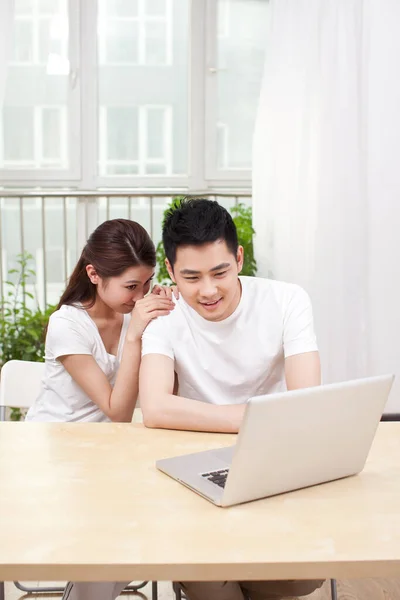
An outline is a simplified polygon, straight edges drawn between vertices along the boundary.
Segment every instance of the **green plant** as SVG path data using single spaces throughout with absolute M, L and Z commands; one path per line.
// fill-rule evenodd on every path
M 244 250 L 244 264 L 241 273 L 242 275 L 255 276 L 257 271 L 257 264 L 254 256 L 253 239 L 255 232 L 252 225 L 252 208 L 240 202 L 239 204 L 231 208 L 230 211 L 237 229 L 239 244 L 243 246 Z M 165 285 L 172 284 L 165 264 L 165 254 L 162 242 L 161 240 L 157 246 L 156 250 L 157 264 L 157 279 L 160 284 Z M 172 199 L 164 211 L 163 220 L 164 221 L 167 211 L 174 209 L 183 197 L 179 196 Z
M 48 305 L 44 311 L 39 308 L 30 308 L 27 303 L 29 299 L 35 303 L 35 296 L 27 291 L 28 280 L 36 275 L 30 265 L 33 258 L 30 254 L 24 253 L 17 256 L 18 268 L 8 270 L 8 281 L 5 282 L 9 290 L 6 297 L 1 300 L 0 309 L 0 366 L 10 360 L 15 359 L 40 362 L 44 360 L 45 329 L 50 315 L 55 310 L 55 306 Z M 11 420 L 20 420 L 22 414 L 19 409 L 13 408 L 10 415 Z
M 252 208 L 240 202 L 239 204 L 231 208 L 230 212 L 231 212 L 237 231 L 239 244 L 243 246 L 244 250 L 244 262 L 241 275 L 250 276 L 256 276 L 257 270 L 257 266 L 254 254 L 253 237 L 255 234 L 252 224 Z
M 156 248 L 157 274 L 157 281 L 162 285 L 170 285 L 171 281 L 165 263 L 165 254 L 163 244 L 161 239 Z M 164 210 L 162 223 L 164 223 L 167 213 L 171 208 L 174 209 L 178 206 L 180 201 L 185 197 L 183 196 L 178 196 L 171 199 Z

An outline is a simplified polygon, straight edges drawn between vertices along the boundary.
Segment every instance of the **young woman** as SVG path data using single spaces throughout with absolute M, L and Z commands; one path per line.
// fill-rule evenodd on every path
M 45 345 L 45 372 L 40 395 L 27 414 L 26 421 L 58 421 L 91 422 L 112 421 L 131 422 L 137 398 L 142 334 L 148 323 L 154 318 L 168 314 L 174 307 L 170 289 L 157 286 L 148 294 L 155 269 L 156 257 L 154 245 L 144 228 L 136 222 L 122 219 L 105 221 L 90 236 L 55 312 L 50 316 Z M 115 582 L 91 583 L 68 582 L 63 596 L 64 600 L 110 600 L 116 597 L 128 583 Z
M 131 422 L 137 398 L 142 333 L 151 319 L 168 314 L 174 307 L 170 291 L 159 287 L 148 294 L 155 269 L 156 258 L 154 245 L 144 228 L 139 224 L 130 220 L 117 219 L 104 222 L 93 232 L 84 248 L 56 310 L 50 318 L 46 337 L 45 354 L 45 372 L 40 395 L 27 414 L 26 421 L 59 421 L 92 422 L 110 421 Z

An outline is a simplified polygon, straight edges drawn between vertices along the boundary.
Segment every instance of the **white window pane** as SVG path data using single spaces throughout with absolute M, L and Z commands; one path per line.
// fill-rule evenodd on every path
M 107 169 L 107 175 L 139 175 L 139 168 L 137 164 L 131 163 L 129 164 L 109 165 Z
M 40 18 L 38 27 L 39 43 L 39 62 L 42 63 L 47 64 L 50 56 L 56 56 L 61 57 L 65 56 L 64 48 L 67 46 L 68 28 L 65 16 L 58 15 L 51 18 Z
M 146 23 L 145 48 L 145 65 L 165 65 L 168 63 L 167 52 L 167 26 L 165 21 L 149 21 Z
M 42 112 L 42 137 L 43 141 L 42 148 L 42 155 L 43 159 L 52 161 L 53 163 L 61 165 L 62 161 L 62 151 L 63 135 L 61 120 L 61 111 L 57 108 L 44 108 Z
M 100 15 L 115 16 L 120 16 L 133 17 L 137 16 L 138 12 L 138 4 L 139 0 L 99 0 L 98 7 L 99 13 Z
M 146 175 L 165 175 L 166 173 L 166 166 L 163 164 L 159 163 L 155 163 L 151 164 L 151 163 L 146 165 Z
M 138 113 L 136 108 L 116 107 L 101 108 L 100 125 L 100 144 L 104 152 L 100 161 L 100 173 L 103 175 L 137 175 L 139 171 L 138 162 Z
M 217 125 L 217 141 L 218 153 L 217 157 L 218 165 L 217 163 L 218 169 L 228 169 L 229 167 L 228 155 L 229 141 L 229 131 L 227 126 L 225 123 L 219 122 Z
M 230 169 L 251 169 L 252 137 L 265 56 L 266 30 L 268 4 L 267 0 L 218 0 L 218 61 L 217 82 L 218 123 L 216 123 L 218 167 Z
M 34 59 L 33 40 L 33 21 L 30 19 L 19 19 L 15 21 L 14 36 L 13 61 L 19 63 L 32 63 Z
M 218 38 L 227 37 L 229 30 L 229 24 L 230 4 L 230 0 L 218 0 L 218 7 L 217 30 L 217 34 Z
M 41 15 L 52 15 L 57 13 L 66 12 L 66 0 L 38 0 L 38 10 Z
M 25 107 L 4 107 L 3 112 L 4 160 L 6 164 L 10 161 L 23 162 L 29 162 L 34 160 L 34 132 L 33 109 Z
M 147 158 L 164 158 L 165 137 L 166 133 L 165 128 L 165 111 L 161 109 L 152 109 L 147 111 Z
M 127 139 L 129 128 L 126 123 L 119 126 L 118 134 L 109 132 L 103 118 L 99 118 L 98 172 L 102 175 L 117 176 L 123 170 L 133 173 L 134 163 L 139 175 L 147 175 L 152 169 L 156 175 L 186 175 L 188 167 L 188 70 L 189 50 L 188 37 L 190 0 L 179 0 L 149 3 L 145 0 L 139 0 L 137 17 L 127 17 L 118 5 L 107 0 L 99 0 L 98 29 L 98 105 L 107 112 L 123 103 L 126 110 L 130 107 L 138 110 L 136 129 Z M 112 7 L 118 14 L 106 19 L 104 9 Z M 104 35 L 112 24 L 113 30 L 112 45 L 109 36 Z M 153 107 L 160 107 L 161 111 L 152 113 Z M 163 113 L 168 114 L 168 120 L 164 122 Z M 149 10 L 160 14 L 149 15 Z M 129 164 L 123 164 L 121 160 L 128 160 Z M 135 125 L 129 125 L 132 132 Z
M 39 34 L 39 62 L 46 63 L 50 52 L 50 34 L 49 29 L 50 23 L 50 19 L 41 19 L 39 22 L 39 28 L 38 26 Z
M 33 10 L 33 0 L 15 0 L 14 9 L 15 15 L 31 15 Z
M 106 55 L 105 63 L 138 64 L 138 22 L 131 20 L 124 21 L 122 20 L 108 20 L 102 28 L 105 36 L 106 50 L 105 57 Z
M 69 76 L 69 17 L 66 0 L 25 0 L 24 5 L 19 1 L 19 10 L 31 8 L 32 17 L 28 18 L 15 17 L 15 36 L 17 65 L 13 60 L 8 66 L 4 105 L 6 117 L 1 131 L 3 139 L 0 144 L 3 148 L 3 163 L 0 168 L 20 170 L 61 169 L 66 170 L 70 168 L 69 153 L 69 134 L 67 123 L 71 117 L 69 110 L 71 106 L 78 98 L 77 94 L 72 98 Z M 24 69 L 19 65 L 24 62 Z M 78 154 L 78 148 L 73 151 Z
M 156 16 L 165 16 L 167 0 L 145 0 L 144 5 L 145 10 L 147 15 Z
M 138 121 L 137 110 L 133 108 L 116 107 L 118 108 L 108 108 L 107 113 L 107 126 L 108 136 L 107 141 L 108 155 L 111 160 L 119 160 L 132 159 L 137 160 L 138 156 Z

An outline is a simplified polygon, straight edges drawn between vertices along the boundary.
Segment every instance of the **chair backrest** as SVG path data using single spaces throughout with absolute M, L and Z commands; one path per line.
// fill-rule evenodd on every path
M 31 361 L 11 360 L 4 364 L 1 370 L 0 377 L 0 406 L 10 406 L 14 407 L 27 408 L 31 406 L 39 394 L 41 387 L 41 382 L 44 375 L 45 364 Z

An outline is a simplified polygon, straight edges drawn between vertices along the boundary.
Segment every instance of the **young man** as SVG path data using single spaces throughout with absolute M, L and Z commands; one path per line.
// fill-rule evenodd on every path
M 229 213 L 215 201 L 203 200 L 183 200 L 178 208 L 168 213 L 163 226 L 163 240 L 169 274 L 179 288 L 180 297 L 172 314 L 155 320 L 147 327 L 142 340 L 142 360 L 139 386 L 144 422 L 147 427 L 223 432 L 238 432 L 247 400 L 256 395 L 320 385 L 320 364 L 314 331 L 311 305 L 307 294 L 298 286 L 265 279 L 239 276 L 243 263 L 243 248 L 238 245 L 236 229 Z M 232 600 L 280 598 L 309 594 L 321 585 L 322 581 L 277 582 L 187 582 L 182 584 L 190 600 Z

